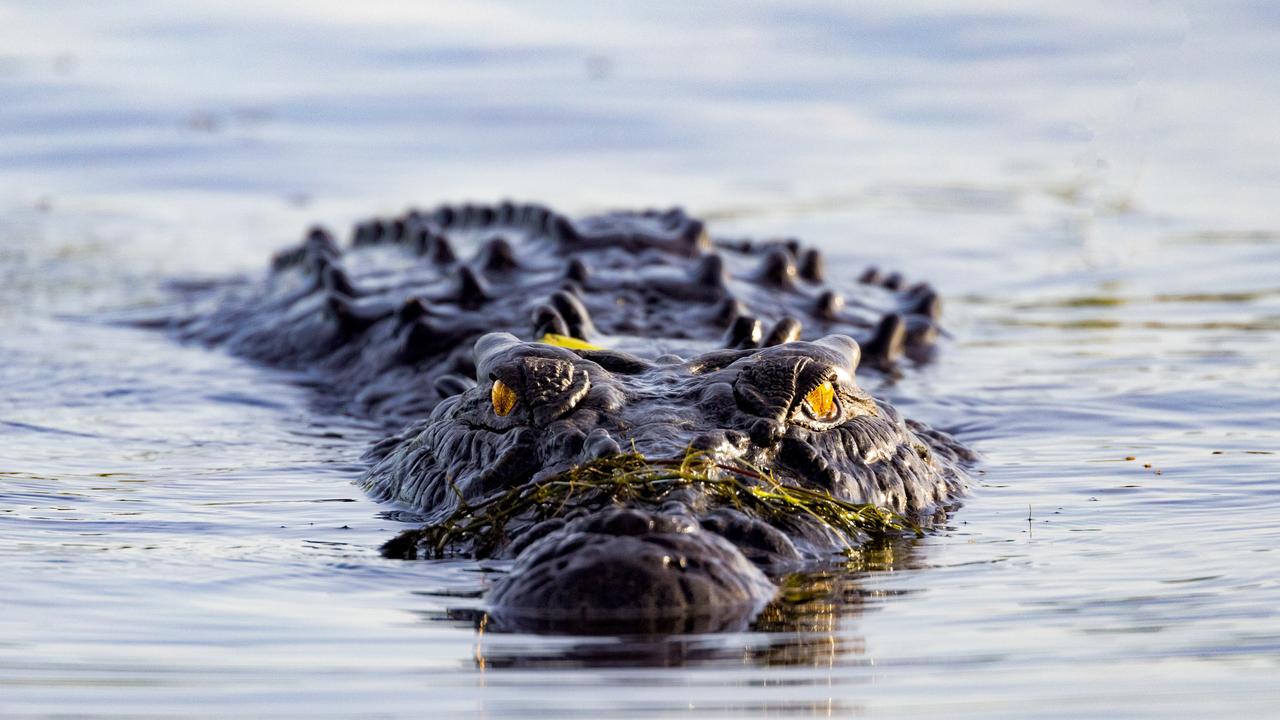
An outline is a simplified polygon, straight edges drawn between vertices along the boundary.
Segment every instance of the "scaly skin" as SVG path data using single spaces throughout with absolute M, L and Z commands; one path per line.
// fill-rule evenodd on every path
M 868 270 L 856 281 L 838 283 L 818 252 L 791 241 L 712 241 L 701 223 L 679 211 L 611 214 L 574 221 L 538 206 L 450 207 L 357 225 L 351 248 L 343 252 L 325 230 L 313 230 L 302 244 L 278 255 L 265 282 L 236 286 L 176 323 L 180 333 L 275 366 L 306 370 L 349 410 L 405 429 L 374 446 L 364 484 L 375 497 L 408 505 L 434 522 L 487 497 L 623 451 L 672 460 L 696 449 L 717 463 L 767 468 L 782 482 L 855 503 L 871 503 L 920 520 L 933 516 L 964 491 L 963 467 L 973 456 L 948 436 L 906 419 L 856 386 L 857 369 L 890 370 L 902 355 L 927 360 L 938 335 L 939 299 L 930 288 Z M 845 537 L 808 517 L 781 524 L 715 503 L 687 486 L 648 506 L 602 507 L 551 520 L 515 522 L 500 553 L 516 562 L 489 600 L 506 618 L 746 617 L 775 593 L 768 575 L 823 561 L 858 538 Z M 580 350 L 536 342 L 550 334 L 575 339 Z M 824 383 L 831 402 L 816 410 L 809 393 Z M 498 406 L 495 383 L 512 392 L 513 407 Z M 469 260 L 458 259 L 463 244 L 476 246 Z

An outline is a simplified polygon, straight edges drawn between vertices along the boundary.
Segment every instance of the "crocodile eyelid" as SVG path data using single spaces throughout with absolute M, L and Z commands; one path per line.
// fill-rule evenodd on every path
M 839 393 L 838 387 L 841 383 L 841 377 L 831 368 L 820 368 L 810 365 L 807 372 L 802 372 L 797 378 L 794 407 L 798 408 L 804 404 L 810 394 L 823 385 L 830 385 L 838 397 Z

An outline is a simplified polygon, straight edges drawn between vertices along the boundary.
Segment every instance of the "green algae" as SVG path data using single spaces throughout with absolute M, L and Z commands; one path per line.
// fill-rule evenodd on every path
M 545 480 L 515 487 L 474 504 L 467 504 L 458 493 L 459 508 L 442 520 L 402 534 L 382 547 L 384 556 L 412 558 L 422 554 L 435 559 L 463 555 L 489 557 L 508 540 L 506 529 L 515 521 L 522 526 L 565 515 L 578 507 L 597 508 L 612 505 L 660 506 L 671 492 L 683 488 L 698 489 L 712 507 L 731 507 L 779 526 L 804 519 L 812 520 L 845 538 L 864 536 L 881 537 L 910 531 L 920 535 L 920 529 L 902 516 L 872 504 L 852 503 L 835 498 L 826 492 L 779 482 L 770 471 L 744 464 L 718 462 L 705 453 L 691 451 L 681 460 L 655 460 L 634 452 L 615 455 L 577 466 Z M 857 553 L 857 543 L 847 539 L 847 553 Z

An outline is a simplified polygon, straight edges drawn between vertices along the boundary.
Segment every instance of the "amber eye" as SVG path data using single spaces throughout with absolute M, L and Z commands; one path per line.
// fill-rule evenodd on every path
M 839 410 L 836 403 L 834 387 L 830 381 L 826 381 L 814 388 L 805 398 L 810 413 L 814 419 L 826 422 L 836 419 Z
M 518 399 L 516 393 L 506 385 L 502 381 L 495 379 L 491 391 L 491 400 L 495 413 L 500 416 L 507 416 L 512 410 L 516 404 Z

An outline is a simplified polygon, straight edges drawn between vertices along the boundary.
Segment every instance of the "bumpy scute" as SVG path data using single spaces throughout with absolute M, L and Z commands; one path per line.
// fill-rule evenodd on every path
M 273 366 L 303 370 L 328 401 L 395 430 L 370 450 L 364 484 L 375 497 L 409 506 L 435 523 L 464 515 L 510 489 L 555 481 L 578 467 L 629 452 L 674 462 L 693 453 L 715 467 L 749 468 L 762 493 L 771 482 L 841 503 L 866 503 L 919 521 L 941 511 L 963 491 L 970 453 L 948 436 L 909 420 L 857 387 L 856 372 L 897 372 L 904 359 L 927 361 L 940 337 L 941 302 L 933 288 L 872 267 L 856 275 L 793 239 L 713 239 L 702 222 L 680 211 L 615 212 L 576 220 L 536 204 L 442 206 L 359 223 L 345 249 L 325 229 L 313 228 L 300 244 L 277 254 L 262 282 L 236 284 L 193 301 L 171 324 L 176 332 Z M 491 596 L 492 605 L 513 617 L 689 616 L 751 611 L 773 592 L 765 573 L 825 560 L 863 538 L 796 512 L 795 517 L 762 514 L 693 485 L 635 500 L 611 496 L 566 518 L 511 517 L 491 551 L 516 560 L 513 570 Z

